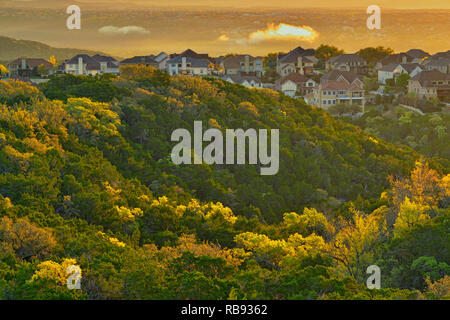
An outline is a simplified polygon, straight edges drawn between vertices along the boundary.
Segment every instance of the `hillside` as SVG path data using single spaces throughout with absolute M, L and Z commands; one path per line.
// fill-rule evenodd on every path
M 17 40 L 12 38 L 0 36 L 0 61 L 7 63 L 19 57 L 28 57 L 48 59 L 53 55 L 54 55 L 58 62 L 73 57 L 74 55 L 82 53 L 87 54 L 96 54 L 97 52 L 86 50 L 67 48 L 55 48 L 39 42 L 26 40 Z
M 353 125 L 337 120 L 320 110 L 270 90 L 252 90 L 218 80 L 170 76 L 152 68 L 126 67 L 119 78 L 109 76 L 99 77 L 57 76 L 37 89 L 18 82 L 0 82 L 0 289 L 0 299 L 301 299 L 440 299 L 446 295 L 432 289 L 448 282 L 450 177 L 446 162 L 438 159 L 424 159 L 412 149 L 387 143 Z M 174 129 L 187 128 L 192 134 L 195 120 L 202 120 L 205 128 L 257 128 L 280 128 L 280 171 L 275 176 L 261 176 L 256 165 L 175 165 L 169 156 L 173 146 L 170 138 Z M 365 287 L 366 267 L 376 263 L 383 271 L 383 290 L 370 291 Z M 82 270 L 81 290 L 69 290 L 66 286 L 66 268 L 77 264 Z

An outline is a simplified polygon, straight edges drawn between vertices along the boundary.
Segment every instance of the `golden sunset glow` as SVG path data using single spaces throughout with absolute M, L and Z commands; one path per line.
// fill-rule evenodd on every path
M 267 29 L 254 32 L 249 35 L 250 42 L 259 42 L 267 40 L 299 40 L 312 41 L 316 39 L 319 34 L 315 30 L 308 26 L 295 26 L 282 23 L 276 26 L 273 24 L 268 25 Z

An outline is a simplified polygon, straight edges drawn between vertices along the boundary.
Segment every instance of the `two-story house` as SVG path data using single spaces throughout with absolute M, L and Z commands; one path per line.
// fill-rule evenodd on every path
M 388 55 L 376 63 L 375 68 L 376 72 L 385 66 L 393 64 L 406 64 L 417 63 L 417 59 L 411 56 L 406 53 L 400 53 L 396 54 Z
M 277 63 L 276 70 L 279 75 L 283 77 L 291 73 L 297 73 L 306 75 L 310 75 L 314 73 L 314 64 L 318 62 L 318 60 L 315 56 L 315 52 L 314 49 L 306 49 L 306 50 L 301 47 L 297 47 L 288 53 L 284 55 L 278 55 L 277 59 Z
M 307 96 L 307 101 L 312 104 L 327 110 L 330 106 L 342 103 L 351 104 L 356 104 L 364 106 L 366 101 L 363 86 L 363 81 L 360 75 L 352 72 L 334 70 L 322 77 L 319 85 L 313 89 L 313 93 Z
M 416 63 L 410 64 L 397 64 L 393 63 L 395 64 L 390 64 L 382 67 L 378 72 L 378 82 L 386 85 L 386 80 L 391 79 L 395 80 L 401 74 L 405 73 L 413 77 L 424 70 L 423 66 Z
M 62 66 L 63 72 L 67 74 L 80 75 L 90 75 L 94 76 L 100 74 L 108 74 L 106 73 L 118 74 L 120 73 L 119 64 L 117 60 L 112 57 L 100 55 L 95 55 L 92 57 L 86 54 L 79 54 L 70 59 L 65 61 Z
M 194 58 L 187 56 L 181 56 L 181 55 L 169 60 L 166 65 L 167 71 L 170 75 L 180 75 L 201 76 L 205 76 L 210 74 L 210 67 L 209 69 L 210 64 L 208 60 L 202 59 Z
M 53 74 L 54 70 L 54 65 L 48 61 L 44 59 L 38 58 L 18 58 L 7 65 L 9 72 L 10 76 L 29 77 L 33 75 L 38 75 L 38 69 L 41 65 L 46 71 L 48 75 Z
M 408 91 L 414 93 L 418 99 L 428 99 L 436 97 L 443 101 L 450 98 L 450 74 L 446 74 L 441 72 L 437 70 L 426 70 L 409 79 L 408 84 Z
M 326 63 L 326 70 L 332 70 L 347 71 L 356 73 L 361 74 L 365 74 L 368 72 L 368 68 L 366 60 L 356 54 L 342 54 L 335 57 L 330 58 Z
M 224 75 L 233 75 L 250 76 L 254 76 L 261 77 L 263 73 L 263 61 L 262 57 L 254 57 L 250 55 L 237 55 L 226 57 L 220 61 L 220 66 Z
M 222 79 L 231 83 L 238 84 L 242 85 L 248 88 L 262 88 L 263 86 L 260 78 L 256 76 L 247 75 L 225 75 Z
M 306 76 L 299 73 L 291 73 L 287 75 L 276 81 L 276 85 L 275 87 L 277 91 L 280 91 L 289 96 L 293 97 L 299 95 L 304 96 L 312 93 L 317 84 L 314 80 L 309 78 Z

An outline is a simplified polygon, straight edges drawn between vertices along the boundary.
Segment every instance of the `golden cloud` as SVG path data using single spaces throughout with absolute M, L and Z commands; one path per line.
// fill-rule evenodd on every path
M 293 40 L 314 41 L 320 34 L 312 28 L 308 26 L 296 26 L 282 23 L 277 25 L 273 24 L 269 24 L 265 30 L 259 30 L 250 34 L 248 38 L 248 42 L 259 42 L 271 40 Z

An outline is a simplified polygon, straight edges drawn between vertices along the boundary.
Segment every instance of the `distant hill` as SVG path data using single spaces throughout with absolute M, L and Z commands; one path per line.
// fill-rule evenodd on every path
M 0 36 L 0 61 L 4 62 L 8 62 L 20 57 L 28 57 L 49 59 L 53 54 L 58 62 L 72 57 L 77 54 L 83 53 L 86 54 L 92 54 L 101 53 L 94 51 L 70 48 L 55 48 L 40 42 L 27 40 L 17 40 L 12 38 Z

